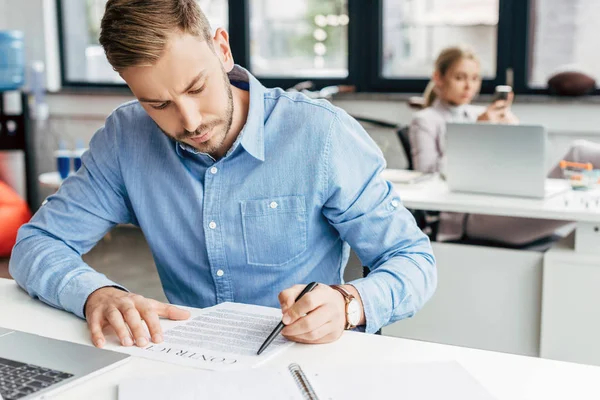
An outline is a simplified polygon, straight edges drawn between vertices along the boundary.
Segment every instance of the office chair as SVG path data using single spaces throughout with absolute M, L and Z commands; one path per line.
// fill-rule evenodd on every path
M 415 169 L 413 164 L 411 147 L 409 135 L 409 125 L 402 126 L 396 127 L 396 134 L 400 142 L 405 153 L 408 164 L 407 169 L 411 170 Z

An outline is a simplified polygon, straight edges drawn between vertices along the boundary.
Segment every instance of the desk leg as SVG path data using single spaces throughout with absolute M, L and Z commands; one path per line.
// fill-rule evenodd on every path
M 587 253 L 600 254 L 600 223 L 577 222 L 575 236 L 575 251 L 578 253 Z

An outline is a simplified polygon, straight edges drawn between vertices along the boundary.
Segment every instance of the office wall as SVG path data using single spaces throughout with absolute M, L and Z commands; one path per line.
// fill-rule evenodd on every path
M 548 130 L 551 143 L 548 160 L 548 167 L 562 156 L 572 141 L 581 138 L 600 142 L 600 113 L 597 112 L 598 104 L 578 101 L 548 101 L 544 103 L 521 102 L 514 105 L 514 111 L 524 124 L 543 124 Z M 51 115 L 47 131 L 37 134 L 49 144 L 56 143 L 58 138 L 64 139 L 67 143 L 74 146 L 77 139 L 81 139 L 87 143 L 93 134 L 103 123 L 105 117 L 122 102 L 128 101 L 132 97 L 99 95 L 95 96 L 58 94 L 49 96 L 50 111 Z M 402 124 L 409 123 L 414 111 L 409 108 L 404 100 L 365 99 L 369 95 L 359 95 L 354 99 L 343 98 L 333 102 L 353 115 L 386 120 Z M 391 130 L 365 126 L 385 153 L 390 167 L 400 168 L 406 165 L 399 143 Z M 38 163 L 41 169 L 46 170 L 53 168 L 52 158 L 40 153 Z
M 0 28 L 1 26 L 3 30 L 6 25 L 6 21 L 7 17 L 6 12 L 6 5 L 4 1 L 0 1 Z
M 0 0 L 0 29 L 13 29 L 23 31 L 25 37 L 26 49 L 25 57 L 27 61 L 38 60 L 45 60 L 44 23 L 44 16 L 43 12 L 45 0 Z

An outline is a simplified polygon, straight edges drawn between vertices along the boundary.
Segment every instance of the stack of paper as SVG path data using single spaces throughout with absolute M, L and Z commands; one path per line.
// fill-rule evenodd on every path
M 216 306 L 200 310 L 197 315 L 186 321 L 170 322 L 170 327 L 163 332 L 164 341 L 159 344 L 152 343 L 143 348 L 133 347 L 122 347 L 117 344 L 107 345 L 108 349 L 124 352 L 136 356 L 193 367 L 214 370 L 227 370 L 254 367 L 264 362 L 293 344 L 282 336 L 278 336 L 260 356 L 256 354 L 262 343 L 281 320 L 282 315 L 280 309 L 236 303 L 223 303 Z

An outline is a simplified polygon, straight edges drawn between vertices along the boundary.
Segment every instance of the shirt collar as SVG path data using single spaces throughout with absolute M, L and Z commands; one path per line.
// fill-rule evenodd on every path
M 445 113 L 449 118 L 454 119 L 459 119 L 457 120 L 468 118 L 468 106 L 467 104 L 456 106 L 451 105 L 444 101 L 440 99 L 436 99 L 432 106 Z
M 230 81 L 249 82 L 249 87 L 250 103 L 246 123 L 232 147 L 227 152 L 226 157 L 234 151 L 239 144 L 251 155 L 260 161 L 264 161 L 264 94 L 266 89 L 252 74 L 242 67 L 236 64 L 228 74 Z M 205 154 L 184 143 L 176 142 L 176 151 L 179 156 L 182 156 L 181 150 L 184 150 L 193 154 Z

